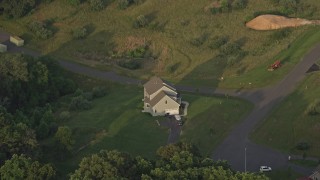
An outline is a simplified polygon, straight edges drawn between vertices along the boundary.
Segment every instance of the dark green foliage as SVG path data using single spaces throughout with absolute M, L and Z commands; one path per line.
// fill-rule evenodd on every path
M 84 39 L 88 34 L 88 32 L 86 28 L 84 27 L 79 27 L 81 28 L 77 28 L 72 31 L 72 35 L 74 39 Z
M 308 106 L 306 110 L 305 109 L 305 114 L 310 115 L 316 115 L 320 114 L 320 99 L 317 99 L 315 100 L 310 104 Z
M 297 144 L 296 147 L 298 150 L 303 150 L 301 151 L 309 150 L 310 149 L 310 145 L 306 142 L 301 142 Z
M 247 54 L 241 47 L 243 44 L 241 39 L 238 39 L 240 40 L 235 42 L 229 43 L 223 46 L 219 49 L 220 53 L 221 54 L 218 54 L 217 58 L 223 61 L 226 61 L 227 66 L 232 66 L 236 64 L 242 60 Z
M 19 18 L 24 16 L 32 9 L 33 9 L 36 3 L 36 1 L 34 0 L 4 0 L 1 2 L 0 0 L 0 9 L 3 8 L 4 12 L 3 12 L 6 17 L 11 18 Z
M 49 29 L 45 23 L 40 22 L 36 21 L 33 21 L 28 24 L 28 26 L 29 30 L 34 33 L 35 36 L 42 39 L 47 39 L 53 36 L 53 31 Z
M 129 0 L 118 0 L 118 8 L 123 10 L 127 8 L 129 6 L 130 2 Z
M 127 60 L 122 60 L 118 62 L 118 65 L 124 68 L 134 70 L 139 69 L 141 66 L 141 62 L 137 60 L 131 59 Z
M 229 41 L 229 37 L 227 36 L 215 36 L 213 39 L 212 43 L 209 45 L 209 48 L 213 49 L 217 49 L 224 45 L 225 44 Z
M 279 30 L 278 30 L 272 33 L 274 34 L 271 34 L 270 39 L 276 41 L 278 41 L 284 39 L 290 35 L 292 31 L 291 29 L 287 28 Z
M 69 109 L 72 110 L 79 110 L 77 111 L 83 110 L 87 110 L 92 108 L 92 104 L 91 103 L 88 99 L 83 96 L 85 95 L 80 95 L 82 96 L 73 97 L 69 106 Z
M 246 1 L 248 0 L 234 0 L 232 3 L 232 7 L 235 9 L 242 9 L 246 8 L 248 2 Z
M 148 19 L 143 15 L 139 15 L 134 22 L 133 25 L 135 28 L 141 28 L 146 27 L 149 23 Z
M 56 173 L 52 166 L 48 164 L 44 164 L 44 165 L 40 164 L 38 161 L 34 161 L 30 158 L 29 158 L 24 155 L 18 155 L 14 154 L 11 159 L 6 161 L 4 165 L 0 168 L 0 175 L 1 179 L 48 179 L 46 180 L 55 178 Z
M 54 137 L 57 143 L 57 146 L 59 146 L 63 149 L 70 151 L 73 149 L 74 141 L 72 138 L 72 132 L 70 128 L 66 126 L 61 126 L 63 127 L 59 127 Z
M 198 47 L 204 44 L 206 40 L 207 40 L 209 35 L 205 33 L 200 36 L 191 40 L 190 43 L 194 46 Z
M 110 151 L 103 150 L 99 153 L 82 159 L 78 169 L 71 175 L 71 179 L 101 179 L 105 178 L 114 179 L 145 179 L 143 180 L 152 179 L 255 179 L 264 180 L 268 178 L 263 175 L 258 175 L 251 173 L 241 173 L 232 171 L 226 161 L 219 161 L 215 162 L 211 159 L 202 157 L 196 147 L 190 144 L 184 143 L 180 143 L 176 144 L 171 144 L 160 148 L 157 152 L 158 157 L 154 163 L 139 156 L 134 158 L 128 154 L 119 152 L 114 150 Z
M 105 5 L 105 0 L 89 0 L 89 2 L 91 10 L 96 11 L 100 11 L 104 9 Z
M 222 8 L 220 7 L 215 7 L 211 8 L 211 13 L 213 14 L 217 14 L 222 13 Z
M 63 111 L 59 114 L 59 118 L 61 121 L 65 121 L 69 119 L 70 119 L 71 116 L 69 111 Z
M 71 5 L 76 6 L 80 4 L 81 4 L 81 0 L 67 0 L 67 2 Z
M 37 106 L 44 106 L 46 103 L 55 101 L 59 97 L 71 93 L 75 90 L 75 86 L 74 82 L 67 78 L 64 78 L 61 67 L 53 60 L 47 57 L 42 57 L 38 59 L 34 59 L 28 56 L 17 54 L 0 54 L 0 100 L 7 99 L 6 108 L 10 113 L 22 107 L 24 111 L 33 110 Z
M 92 90 L 92 94 L 93 98 L 99 98 L 105 96 L 107 93 L 106 89 L 103 87 L 97 86 L 99 87 L 94 87 Z
M 145 55 L 147 51 L 147 46 L 143 46 L 139 47 L 135 49 L 128 52 L 127 51 L 127 55 L 128 57 L 137 58 L 143 58 Z

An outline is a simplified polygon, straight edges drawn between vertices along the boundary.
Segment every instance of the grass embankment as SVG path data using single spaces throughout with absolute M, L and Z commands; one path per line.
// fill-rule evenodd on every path
M 234 125 L 243 120 L 244 116 L 248 114 L 252 108 L 252 104 L 241 100 L 230 98 L 215 97 L 194 95 L 190 94 L 183 94 L 183 99 L 190 103 L 188 110 L 188 114 L 186 122 L 183 127 L 182 132 L 181 140 L 184 141 L 190 142 L 198 146 L 202 154 L 208 156 L 212 155 L 213 150 L 226 136 L 234 126 Z
M 251 87 L 259 87 L 275 81 L 283 76 L 297 61 L 289 57 L 281 71 L 270 73 L 266 71 L 266 67 L 276 59 L 286 58 L 289 53 L 285 56 L 274 57 L 287 48 L 296 38 L 307 31 L 314 31 L 307 27 L 293 28 L 291 33 L 287 36 L 280 40 L 272 39 L 274 31 L 254 31 L 245 27 L 244 23 L 247 17 L 258 11 L 277 10 L 281 8 L 268 1 L 248 1 L 247 7 L 242 10 L 234 10 L 225 13 L 213 15 L 209 10 L 205 10 L 212 2 L 205 0 L 200 0 L 196 2 L 192 0 L 180 0 L 164 2 L 153 0 L 148 0 L 139 5 L 133 5 L 122 11 L 117 6 L 117 1 L 109 3 L 105 9 L 100 12 L 92 12 L 87 3 L 83 3 L 79 6 L 73 7 L 62 0 L 56 0 L 50 3 L 41 4 L 33 13 L 23 18 L 9 21 L 0 17 L 0 25 L 9 32 L 20 35 L 26 39 L 27 46 L 40 50 L 45 53 L 64 58 L 102 69 L 112 69 L 126 75 L 142 78 L 148 78 L 151 74 L 156 74 L 177 83 L 204 86 L 216 86 L 232 88 L 239 88 L 251 82 Z M 114 60 L 106 58 L 111 56 L 112 52 L 126 51 L 131 44 L 144 40 L 150 43 L 149 49 L 156 58 L 156 61 L 144 62 L 143 69 L 132 71 L 116 66 Z M 241 48 L 248 54 L 233 66 L 226 66 L 226 62 L 222 61 L 218 62 L 215 57 L 219 54 L 219 50 L 209 48 L 216 36 L 221 37 L 228 37 L 228 44 L 241 40 Z M 36 40 L 27 29 L 25 25 L 34 20 L 43 21 L 50 20 L 55 31 L 54 37 L 47 40 Z M 75 41 L 72 37 L 72 30 L 84 26 L 88 28 L 89 35 L 84 39 Z M 133 23 L 139 15 L 144 15 L 150 23 L 144 28 L 134 28 Z M 305 2 L 320 9 L 320 4 L 315 0 L 306 0 Z M 320 19 L 320 13 L 316 10 L 311 16 L 315 19 Z M 226 81 L 222 82 L 217 81 L 222 75 Z M 300 48 L 292 45 L 294 52 Z M 302 43 L 297 42 L 298 46 Z
M 303 151 L 296 150 L 296 145 L 301 142 L 305 142 L 311 146 L 309 150 L 305 152 L 307 156 L 312 156 L 320 158 L 320 115 L 309 115 L 305 114 L 307 107 L 316 100 L 320 98 L 320 72 L 316 72 L 309 75 L 306 80 L 302 83 L 296 91 L 290 95 L 277 107 L 276 107 L 267 120 L 260 124 L 258 128 L 252 133 L 251 138 L 256 142 L 260 144 L 264 144 L 288 153 L 302 155 Z

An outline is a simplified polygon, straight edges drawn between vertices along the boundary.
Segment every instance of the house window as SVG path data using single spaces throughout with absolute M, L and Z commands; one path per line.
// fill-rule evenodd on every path
M 157 113 L 157 110 L 155 110 L 155 113 Z
M 167 100 L 166 99 L 165 104 L 167 104 Z
M 149 104 L 146 104 L 146 107 L 150 107 Z

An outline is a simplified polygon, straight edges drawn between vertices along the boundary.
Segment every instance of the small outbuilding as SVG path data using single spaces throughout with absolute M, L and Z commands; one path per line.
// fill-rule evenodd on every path
M 3 53 L 7 51 L 7 46 L 3 44 L 0 44 L 0 53 Z
M 16 45 L 17 46 L 23 46 L 24 44 L 24 40 L 17 36 L 10 36 L 10 42 Z

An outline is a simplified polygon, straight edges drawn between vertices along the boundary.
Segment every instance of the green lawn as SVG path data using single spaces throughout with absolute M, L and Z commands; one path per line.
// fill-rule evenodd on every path
M 306 156 L 311 156 L 320 157 L 320 115 L 307 115 L 304 113 L 308 106 L 310 104 L 316 99 L 320 99 L 320 73 L 317 72 L 309 75 L 304 82 L 300 84 L 297 90 L 290 95 L 277 107 L 274 110 L 266 121 L 265 121 L 252 133 L 251 138 L 258 143 L 267 145 L 285 152 L 301 155 L 304 153 L 294 148 L 300 142 L 306 142 L 311 146 L 310 150 L 306 151 Z
M 202 154 L 210 156 L 212 154 L 213 150 L 226 136 L 234 125 L 241 121 L 250 111 L 254 107 L 250 103 L 236 99 L 219 97 L 201 96 L 189 94 L 183 94 L 183 99 L 190 103 L 188 110 L 188 114 L 186 122 L 183 126 L 181 140 L 193 143 L 198 146 Z
M 293 159 L 295 160 L 291 160 L 290 162 L 295 164 L 307 167 L 310 167 L 315 169 L 320 163 L 320 162 L 311 160 L 303 159 Z
M 72 136 L 75 140 L 74 149 L 72 155 L 63 161 L 55 160 L 49 153 L 45 159 L 54 163 L 62 177 L 71 172 L 77 167 L 82 158 L 91 154 L 96 153 L 103 149 L 115 149 L 132 154 L 133 156 L 140 155 L 148 158 L 153 159 L 157 148 L 166 144 L 169 133 L 169 129 L 163 127 L 159 127 L 155 121 L 157 119 L 164 120 L 164 118 L 152 116 L 141 112 L 143 91 L 142 87 L 128 86 L 105 83 L 110 84 L 109 92 L 105 97 L 94 100 L 92 109 L 80 112 L 72 112 L 72 118 L 64 122 L 59 121 L 59 126 L 65 125 L 71 128 L 73 132 Z M 210 97 L 193 94 L 182 94 L 183 99 L 190 103 L 187 120 L 183 127 L 183 131 L 181 140 L 195 143 L 204 154 L 210 154 L 215 146 L 222 140 L 233 125 L 240 121 L 243 117 L 252 108 L 251 104 L 237 99 L 217 97 Z M 81 80 L 81 76 L 74 76 L 85 84 L 101 84 L 102 82 L 91 79 Z M 71 97 L 67 97 L 61 100 L 60 106 L 66 107 Z M 44 145 L 52 143 L 52 139 L 44 141 Z M 210 136 L 210 127 L 215 131 Z
M 293 171 L 293 170 L 289 168 L 287 169 L 281 169 L 269 172 L 263 173 L 272 180 L 292 180 L 297 179 L 303 177 L 304 177 L 304 176 Z

